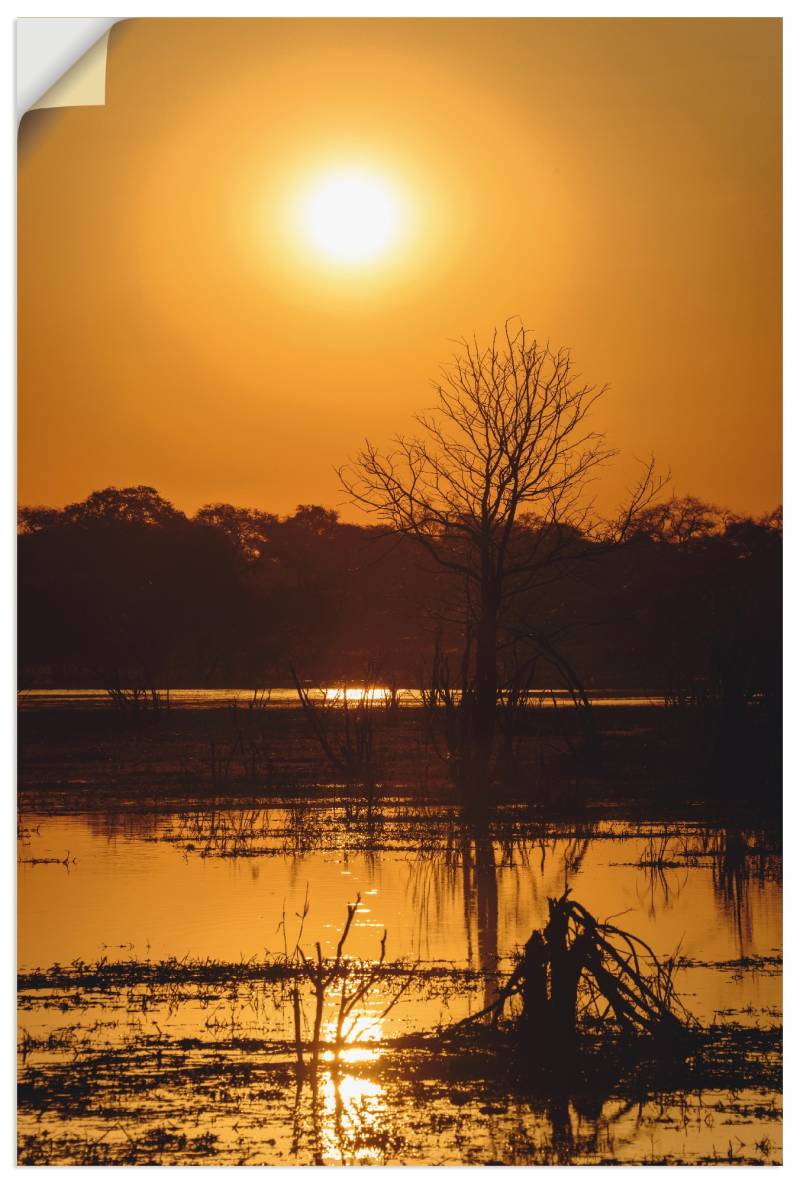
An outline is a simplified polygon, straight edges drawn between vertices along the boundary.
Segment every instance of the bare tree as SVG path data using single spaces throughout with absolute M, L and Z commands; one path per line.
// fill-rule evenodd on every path
M 586 384 L 575 371 L 568 349 L 553 350 L 517 321 L 508 321 L 502 330 L 494 330 L 487 344 L 465 339 L 436 384 L 437 407 L 416 417 L 421 433 L 395 437 L 392 449 L 383 454 L 367 440 L 363 449 L 338 475 L 355 504 L 374 514 L 391 529 L 416 539 L 440 565 L 464 580 L 468 642 L 474 654 L 475 718 L 474 774 L 480 782 L 488 770 L 494 734 L 498 686 L 498 634 L 504 615 L 517 597 L 553 574 L 576 551 L 575 540 L 590 535 L 607 543 L 620 538 L 655 491 L 652 461 L 615 522 L 603 524 L 594 518 L 588 488 L 599 468 L 616 454 L 589 422 L 591 410 L 606 388 Z

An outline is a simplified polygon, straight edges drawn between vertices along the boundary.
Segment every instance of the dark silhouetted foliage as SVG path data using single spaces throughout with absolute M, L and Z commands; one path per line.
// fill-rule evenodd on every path
M 308 677 L 321 680 L 357 679 L 368 665 L 393 684 L 421 685 L 437 640 L 457 665 L 464 647 L 456 586 L 411 540 L 339 520 L 334 510 L 304 505 L 288 517 L 226 505 L 208 505 L 189 518 L 150 488 L 105 489 L 61 510 L 39 507 L 20 511 L 19 564 L 19 649 L 21 686 L 140 685 L 176 686 L 287 685 L 292 661 Z M 740 518 L 686 498 L 647 509 L 626 543 L 608 551 L 571 530 L 570 548 L 587 551 L 584 562 L 522 595 L 499 645 L 519 663 L 521 650 L 535 663 L 535 684 L 562 687 L 565 667 L 574 670 L 582 688 L 649 689 L 708 704 L 732 717 L 748 702 L 781 699 L 781 525 L 779 513 L 762 519 Z M 514 529 L 542 548 L 565 545 L 553 524 L 523 517 Z

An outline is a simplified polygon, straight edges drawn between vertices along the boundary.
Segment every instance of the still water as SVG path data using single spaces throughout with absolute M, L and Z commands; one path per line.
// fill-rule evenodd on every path
M 601 1099 L 588 1124 L 571 1102 L 557 1116 L 494 1091 L 491 1083 L 455 1087 L 429 1068 L 403 1072 L 382 1043 L 412 1033 L 428 1034 L 478 1009 L 491 998 L 533 929 L 546 923 L 548 899 L 566 888 L 599 919 L 613 921 L 644 939 L 661 956 L 680 955 L 675 988 L 699 1022 L 765 1030 L 780 1025 L 781 859 L 769 835 L 685 825 L 634 827 L 616 822 L 572 829 L 517 827 L 513 835 L 463 830 L 449 820 L 392 819 L 370 830 L 310 807 L 191 814 L 24 816 L 19 827 L 18 947 L 20 971 L 103 961 L 131 964 L 123 992 L 51 990 L 44 979 L 20 997 L 26 1071 L 65 1071 L 67 1045 L 58 1032 L 80 1030 L 87 1056 L 114 1047 L 119 1055 L 139 1055 L 152 1039 L 182 1040 L 198 1073 L 223 1035 L 282 1041 L 291 1039 L 291 1016 L 280 1000 L 254 989 L 209 997 L 191 988 L 169 999 L 155 991 L 143 1009 L 136 1000 L 143 967 L 168 961 L 254 964 L 279 958 L 299 937 L 310 954 L 318 940 L 324 957 L 333 956 L 349 903 L 360 900 L 346 948 L 350 957 L 375 960 L 386 931 L 386 958 L 420 974 L 383 1018 L 391 987 L 380 983 L 360 1008 L 358 1037 L 345 1072 L 323 1074 L 316 1097 L 296 1096 L 282 1076 L 286 1057 L 274 1059 L 272 1083 L 254 1109 L 252 1080 L 232 1104 L 218 1098 L 213 1144 L 185 1135 L 203 1107 L 197 1096 L 168 1087 L 151 1114 L 136 1113 L 135 1124 L 154 1138 L 150 1161 L 457 1162 L 743 1161 L 777 1161 L 781 1129 L 774 1090 L 667 1097 L 642 1101 L 634 1113 L 617 1099 Z M 131 1134 L 121 1105 L 121 1136 L 102 1115 L 81 1112 L 52 1119 L 52 1156 L 78 1162 L 102 1136 L 103 1155 Z M 407 1129 L 397 1115 L 422 1103 L 426 1116 Z M 44 1135 L 23 1110 L 20 1129 L 35 1141 Z
M 293 686 L 263 690 L 227 688 L 223 689 L 161 689 L 157 691 L 163 704 L 184 709 L 216 709 L 233 706 L 255 709 L 289 707 L 298 707 L 298 694 Z M 33 710 L 47 708 L 108 708 L 110 700 L 108 690 L 98 689 L 56 689 L 19 691 L 17 698 L 19 710 Z M 351 701 L 361 700 L 366 696 L 370 702 L 387 702 L 391 699 L 404 707 L 420 706 L 422 701 L 419 690 L 373 686 L 337 686 L 310 687 L 306 690 L 312 702 L 339 701 L 344 697 Z M 663 694 L 635 693 L 625 694 L 615 691 L 597 689 L 589 694 L 592 705 L 602 707 L 663 706 L 665 702 Z M 549 689 L 531 689 L 530 698 L 545 709 L 558 705 L 568 705 L 571 700 L 567 690 Z

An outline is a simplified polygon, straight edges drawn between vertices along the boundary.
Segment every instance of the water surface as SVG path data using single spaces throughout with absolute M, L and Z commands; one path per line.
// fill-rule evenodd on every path
M 184 1042 L 198 1074 L 210 1070 L 207 1057 L 242 1057 L 241 1038 L 267 1040 L 273 1075 L 260 1111 L 244 1086 L 231 1110 L 220 1100 L 214 1146 L 185 1142 L 182 1149 L 158 1129 L 186 1129 L 202 1098 L 170 1086 L 144 1126 L 161 1139 L 162 1161 L 239 1161 L 242 1122 L 260 1130 L 251 1161 L 444 1162 L 483 1161 L 704 1161 L 729 1156 L 772 1162 L 779 1153 L 780 1129 L 774 1091 L 644 1100 L 634 1113 L 618 1099 L 600 1099 L 590 1121 L 570 1100 L 557 1113 L 512 1098 L 491 1079 L 461 1088 L 386 1054 L 385 1041 L 415 1032 L 425 1034 L 481 1008 L 495 993 L 532 930 L 546 923 L 548 899 L 566 888 L 600 920 L 610 919 L 645 939 L 659 956 L 680 955 L 676 986 L 686 1007 L 705 1025 L 729 1023 L 756 1031 L 780 1025 L 781 886 L 779 853 L 770 834 L 684 824 L 634 827 L 617 822 L 567 828 L 517 825 L 508 833 L 465 829 L 448 817 L 419 821 L 389 809 L 381 824 L 345 818 L 325 807 L 191 813 L 25 816 L 19 824 L 19 962 L 22 970 L 102 961 L 130 963 L 130 981 L 121 992 L 84 993 L 74 1016 L 68 990 L 32 989 L 23 993 L 21 1022 L 30 1041 L 24 1065 L 55 1071 L 79 1029 L 88 1055 L 100 1056 L 103 1048 L 134 1060 L 161 1038 Z M 349 1062 L 322 1075 L 316 1097 L 297 1092 L 288 1070 L 292 1023 L 287 1001 L 263 983 L 215 993 L 188 986 L 175 993 L 143 986 L 142 966 L 168 960 L 258 964 L 279 958 L 300 933 L 310 955 L 317 940 L 325 957 L 333 955 L 349 902 L 361 899 L 346 949 L 350 957 L 375 960 L 385 930 L 387 961 L 433 974 L 406 990 L 385 1019 L 380 1017 L 397 984 L 383 981 L 364 999 Z M 113 1140 L 106 1118 L 81 1115 L 53 1122 L 60 1160 L 69 1162 L 68 1138 Z M 403 1128 L 397 1114 L 421 1103 L 431 1109 L 414 1132 Z M 34 1136 L 24 1109 L 20 1126 Z

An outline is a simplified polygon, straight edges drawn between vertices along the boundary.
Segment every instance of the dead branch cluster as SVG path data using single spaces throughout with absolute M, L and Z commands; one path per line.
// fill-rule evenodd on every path
M 304 924 L 309 908 L 307 899 L 300 917 L 301 923 L 294 952 L 290 959 L 299 966 L 306 980 L 312 987 L 313 1011 L 310 1043 L 303 1040 L 303 1011 L 300 981 L 294 980 L 292 990 L 295 1053 L 298 1069 L 305 1069 L 305 1051 L 310 1052 L 310 1065 L 313 1071 L 317 1071 L 322 1050 L 328 1048 L 336 1055 L 356 1037 L 360 1017 L 357 1009 L 381 980 L 386 953 L 387 929 L 382 933 L 378 958 L 365 964 L 345 956 L 345 946 L 361 902 L 360 892 L 353 902 L 347 905 L 347 914 L 336 948 L 334 957 L 326 960 L 323 956 L 320 941 L 314 942 L 314 957 L 307 956 L 301 945 Z M 373 1021 L 379 1023 L 390 1013 L 410 985 L 413 975 L 412 970 Z M 323 1040 L 322 1033 L 326 1008 L 332 1006 L 335 1016 L 332 1039 Z
M 676 995 L 674 985 L 677 956 L 660 961 L 648 943 L 612 923 L 601 923 L 566 892 L 559 898 L 550 898 L 548 924 L 532 933 L 514 972 L 492 1005 L 461 1023 L 487 1017 L 496 1025 L 512 998 L 522 1003 L 517 1025 L 524 1045 L 533 1056 L 544 1059 L 570 1051 L 580 1030 L 597 1031 L 613 1027 L 625 1037 L 674 1038 L 692 1028 L 694 1023 Z

